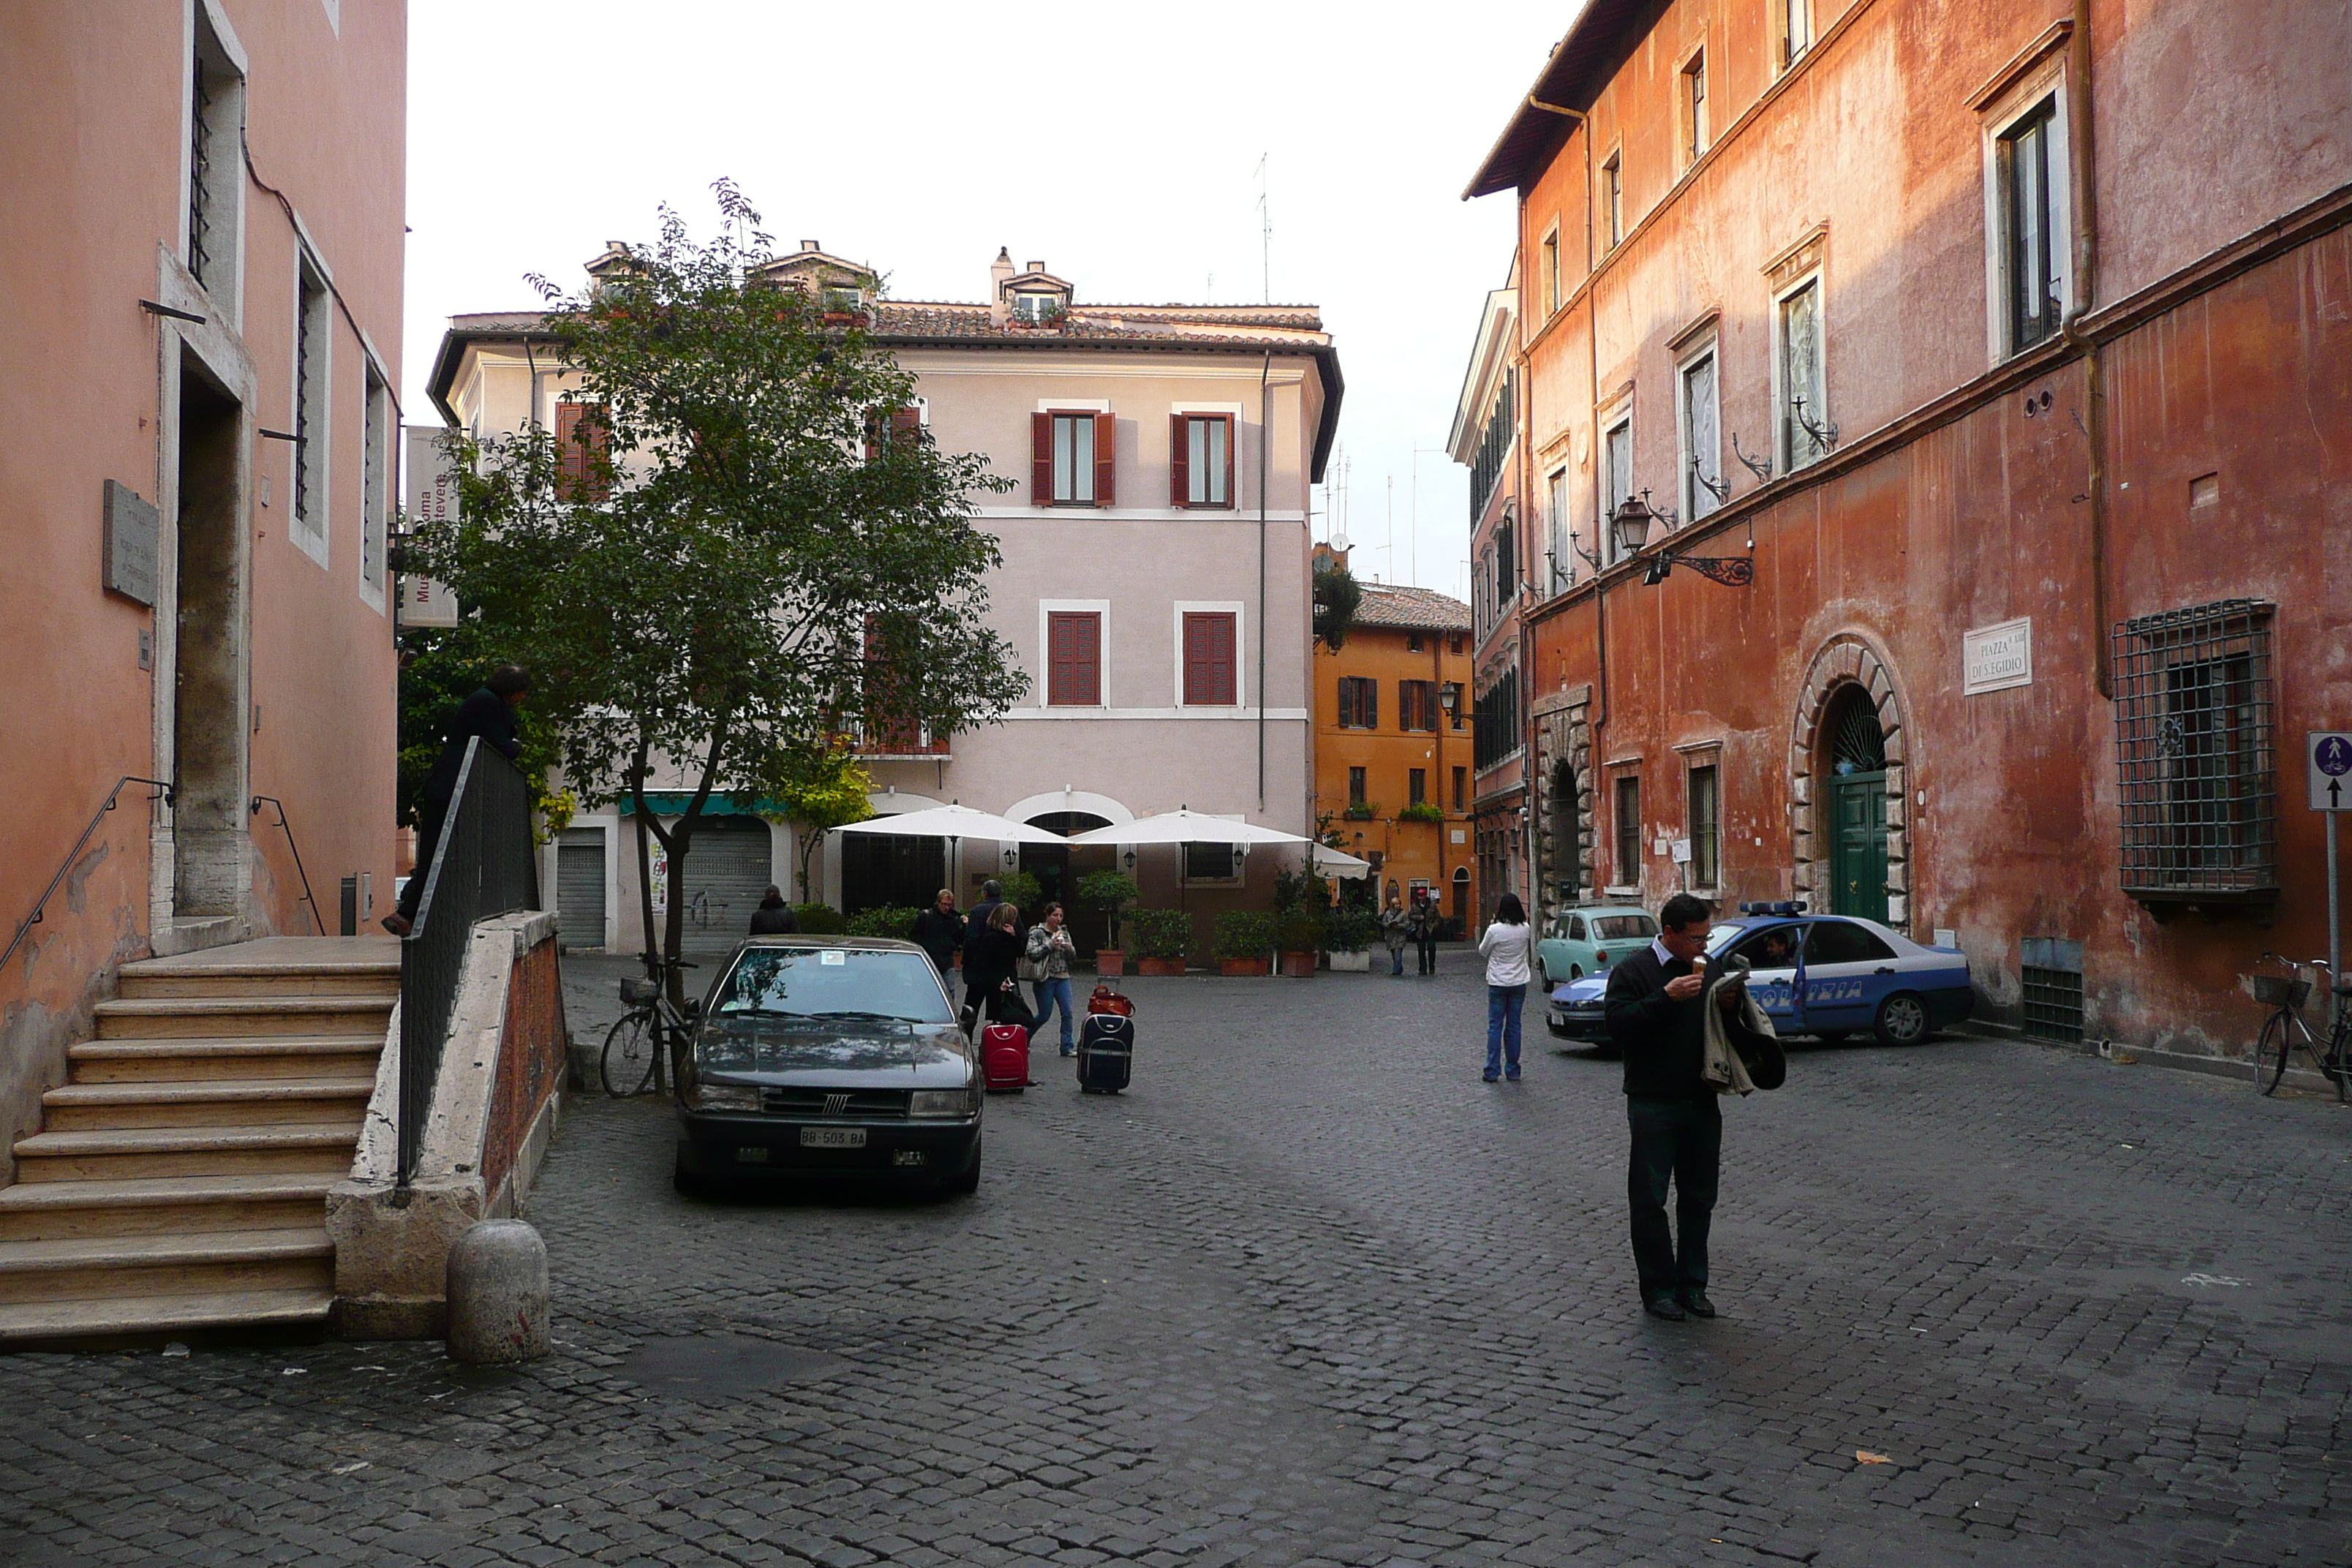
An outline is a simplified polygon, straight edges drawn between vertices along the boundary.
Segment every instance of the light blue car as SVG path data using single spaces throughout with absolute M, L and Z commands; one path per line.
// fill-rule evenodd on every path
M 1601 904 L 1569 908 L 1556 915 L 1549 933 L 1536 943 L 1536 979 L 1539 989 L 1548 991 L 1555 984 L 1606 971 L 1613 960 L 1645 947 L 1659 931 L 1651 913 L 1634 905 Z
M 1973 989 L 1965 955 L 1957 949 L 1920 944 L 1876 921 L 1857 917 L 1806 914 L 1801 901 L 1743 904 L 1741 917 L 1717 921 L 1708 940 L 1709 959 L 1736 952 L 1751 963 L 1750 991 L 1781 1035 L 1811 1035 L 1831 1042 L 1867 1028 L 1885 1045 L 1913 1045 L 1937 1028 L 1958 1022 L 1973 1011 Z M 1607 973 L 1551 987 L 1547 1024 L 1554 1037 L 1605 1047 L 1612 1046 L 1603 1014 Z

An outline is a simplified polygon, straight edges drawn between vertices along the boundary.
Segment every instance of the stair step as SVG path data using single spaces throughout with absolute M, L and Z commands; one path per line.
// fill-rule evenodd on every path
M 301 1288 L 252 1291 L 140 1296 L 110 1300 L 28 1302 L 0 1305 L 0 1342 L 11 1344 L 256 1328 L 281 1331 L 324 1325 L 333 1299 L 331 1289 Z
M 281 1125 L 300 1122 L 358 1126 L 374 1086 L 373 1077 L 247 1079 L 75 1083 L 49 1090 L 44 1096 L 44 1131 L 218 1125 L 242 1119 Z
M 374 1036 L 332 1035 L 273 1035 L 252 1039 L 201 1037 L 84 1041 L 68 1047 L 76 1084 L 268 1079 L 373 1077 L 383 1043 L 381 1033 Z
M 295 997 L 212 997 L 109 1000 L 94 1008 L 100 1039 L 228 1037 L 371 1035 L 382 1037 L 395 997 L 390 996 L 314 995 Z
M 322 1226 L 314 1226 L 236 1232 L 83 1237 L 0 1244 L 0 1305 L 35 1301 L 99 1300 L 142 1296 L 238 1293 L 294 1289 L 328 1289 L 333 1284 L 334 1244 Z
M 299 967 L 261 963 L 239 964 L 179 965 L 168 961 L 145 961 L 121 968 L 118 996 L 132 1000 L 246 997 L 340 996 L 396 997 L 399 987 L 399 962 L 305 964 Z
M 358 1140 L 356 1126 L 263 1124 L 253 1126 L 170 1127 L 43 1132 L 18 1141 L 14 1146 L 19 1183 L 301 1171 L 347 1173 Z
M 22 1182 L 0 1189 L 0 1242 L 36 1241 L 86 1237 L 228 1232 L 293 1227 L 319 1223 L 329 1189 L 343 1177 L 343 1172 L 299 1172 L 159 1178 Z

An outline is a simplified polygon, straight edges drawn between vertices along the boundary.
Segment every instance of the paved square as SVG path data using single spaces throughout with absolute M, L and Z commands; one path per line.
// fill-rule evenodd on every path
M 990 1103 L 982 1191 L 966 1201 L 693 1203 L 671 1194 L 666 1108 L 584 1100 L 558 1140 L 533 1205 L 557 1279 L 557 1355 L 518 1373 L 466 1372 L 416 1343 L 0 1357 L 0 1562 L 12 1563 L 1453 1563 L 2191 1564 L 2352 1562 L 2352 1115 L 2317 1100 L 2262 1100 L 2242 1085 L 1975 1039 L 1793 1052 L 1788 1088 L 1726 1107 L 1725 1183 L 1713 1246 L 1719 1321 L 1661 1324 L 1638 1312 L 1623 1231 L 1623 1113 L 1614 1065 L 1554 1050 L 1532 1011 L 1527 1082 L 1481 1084 L 1484 992 L 1465 953 L 1439 978 L 1140 982 L 1137 1086 L 1118 1100 L 1082 1097 L 1049 1043 L 1035 1058 L 1045 1088 Z M 573 1026 L 588 1034 L 614 968 L 575 965 Z

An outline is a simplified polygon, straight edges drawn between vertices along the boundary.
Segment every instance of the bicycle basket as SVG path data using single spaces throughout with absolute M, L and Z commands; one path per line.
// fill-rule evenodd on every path
M 619 995 L 624 1004 L 632 1007 L 647 1005 L 654 1002 L 660 991 L 656 982 L 643 977 L 628 976 L 619 981 Z
M 2299 976 L 2292 977 L 2258 974 L 2252 977 L 2253 997 L 2260 1005 L 2268 1007 L 2301 1008 L 2306 1004 L 2312 984 Z

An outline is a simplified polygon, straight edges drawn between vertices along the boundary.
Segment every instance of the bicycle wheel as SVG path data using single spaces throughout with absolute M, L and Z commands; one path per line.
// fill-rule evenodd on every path
M 606 1093 L 614 1098 L 627 1098 L 643 1093 L 654 1077 L 656 1058 L 650 1030 L 650 1013 L 640 1010 L 626 1014 L 614 1024 L 604 1041 L 600 1058 L 600 1072 Z
M 2258 1039 L 2254 1054 L 2255 1083 L 2258 1092 L 2267 1096 L 2273 1092 L 2282 1079 L 2294 1042 L 2294 1031 L 2298 1022 L 2290 1012 L 2282 1011 L 2271 1015 Z

